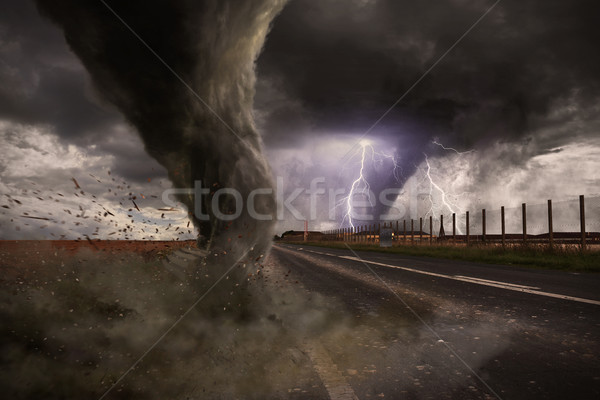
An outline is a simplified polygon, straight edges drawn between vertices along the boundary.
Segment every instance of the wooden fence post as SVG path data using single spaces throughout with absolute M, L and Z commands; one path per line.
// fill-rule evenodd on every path
M 581 244 L 582 250 L 584 250 L 586 246 L 586 241 L 585 220 L 585 212 L 584 195 L 580 195 L 579 199 L 580 201 L 580 218 L 581 240 Z
M 429 220 L 430 224 L 430 230 L 429 235 L 430 237 L 429 244 L 432 245 L 433 239 L 433 230 L 432 217 L 431 215 Z
M 406 220 L 403 220 L 403 232 L 404 230 L 403 241 L 405 242 L 407 241 L 407 237 Z
M 376 224 L 372 224 L 371 231 L 371 243 L 375 244 L 375 233 L 376 227 L 375 229 Z
M 501 223 L 502 241 L 502 245 L 504 248 L 505 244 L 505 211 L 504 206 L 501 206 Z
M 470 235 L 469 218 L 469 211 L 467 211 L 466 214 L 466 242 L 468 246 L 470 242 Z
M 527 232 L 526 213 L 526 203 L 522 203 L 522 212 L 523 232 L 523 242 L 524 244 L 527 240 Z
M 550 198 L 548 201 L 548 221 L 549 241 L 549 245 L 552 249 L 554 240 L 553 239 L 553 218 L 552 201 Z
M 412 218 L 411 219 L 411 244 L 414 244 L 414 222 Z
M 486 210 L 484 209 L 482 209 L 482 241 L 485 242 L 486 240 Z
M 419 244 L 422 244 L 423 225 L 423 219 L 424 218 L 420 217 L 419 240 Z
M 456 238 L 456 214 L 454 213 L 452 213 L 452 230 L 453 242 L 455 242 Z

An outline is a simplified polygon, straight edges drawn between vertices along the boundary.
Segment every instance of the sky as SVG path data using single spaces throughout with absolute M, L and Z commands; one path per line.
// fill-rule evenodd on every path
M 142 7 L 115 5 L 113 14 L 100 2 L 43 2 L 4 0 L 0 21 L 0 175 L 0 235 L 1 239 L 85 238 L 187 239 L 208 227 L 188 218 L 187 207 L 166 205 L 161 196 L 171 187 L 189 187 L 197 179 L 231 185 L 244 193 L 273 182 L 287 199 L 298 188 L 307 189 L 292 202 L 304 218 L 287 213 L 271 227 L 276 233 L 304 227 L 302 219 L 309 218 L 311 229 L 331 229 L 349 224 L 343 193 L 331 203 L 328 193 L 317 198 L 315 218 L 310 218 L 310 182 L 323 177 L 318 187 L 348 191 L 359 177 L 363 149 L 366 156 L 360 188 L 367 184 L 377 197 L 385 188 L 398 190 L 391 200 L 400 218 L 508 207 L 574 199 L 582 193 L 591 199 L 600 195 L 600 33 L 595 16 L 600 14 L 600 4 L 594 1 L 504 1 L 306 0 L 239 2 L 144 2 Z M 153 53 L 115 16 L 121 16 L 157 54 Z M 390 211 L 390 206 L 376 205 L 371 211 L 378 217 Z M 595 202 L 588 215 L 595 219 Z

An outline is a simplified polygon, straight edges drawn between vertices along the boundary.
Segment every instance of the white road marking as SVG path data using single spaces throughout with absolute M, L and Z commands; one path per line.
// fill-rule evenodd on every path
M 449 279 L 472 283 L 487 286 L 500 288 L 520 292 L 567 300 L 591 304 L 596 305 L 600 305 L 600 301 L 553 293 L 532 289 L 516 287 L 511 284 L 507 285 L 501 282 L 493 283 L 494 281 L 486 281 L 470 278 L 458 276 L 453 276 L 423 271 L 411 268 L 397 266 L 381 263 L 365 260 L 362 261 L 376 265 L 392 268 L 400 269 L 412 272 L 428 275 Z
M 488 280 L 472 277 L 457 275 L 448 275 L 425 271 L 412 268 L 392 265 L 358 258 L 350 256 L 342 256 L 338 255 L 336 257 L 353 261 L 362 262 L 385 267 L 399 269 L 420 274 L 466 282 L 476 284 L 510 290 L 525 293 L 578 302 L 596 305 L 600 305 L 600 301 L 565 295 L 542 291 L 540 288 L 503 282 Z
M 321 379 L 328 393 L 331 400 L 359 400 L 352 388 L 347 382 L 343 375 L 340 373 L 335 364 L 325 349 L 317 341 L 307 341 L 304 345 L 317 373 Z
M 361 260 L 355 257 L 351 256 L 337 256 L 338 258 L 349 259 L 347 260 L 357 261 L 361 261 Z
M 511 287 L 523 289 L 527 289 L 538 290 L 540 289 L 540 287 L 536 287 L 516 284 L 498 281 L 489 280 L 485 279 L 471 277 L 458 275 L 454 275 L 455 278 L 461 278 L 466 280 L 475 281 L 474 283 L 478 283 L 480 282 Z

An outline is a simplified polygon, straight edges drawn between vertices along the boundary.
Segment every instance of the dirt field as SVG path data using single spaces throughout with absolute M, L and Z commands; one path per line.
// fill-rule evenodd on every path
M 0 280 L 4 281 L 19 276 L 23 277 L 33 270 L 38 270 L 45 265 L 49 265 L 76 258 L 84 258 L 90 254 L 99 253 L 99 255 L 114 256 L 127 253 L 141 255 L 145 258 L 149 258 L 183 247 L 195 247 L 196 241 L 134 241 L 108 240 L 104 241 L 50 240 L 0 240 Z

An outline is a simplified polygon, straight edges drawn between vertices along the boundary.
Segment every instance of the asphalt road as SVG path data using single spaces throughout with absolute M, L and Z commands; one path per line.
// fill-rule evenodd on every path
M 299 354 L 307 358 L 303 365 L 316 372 L 309 381 L 296 383 L 302 398 L 424 398 L 581 399 L 600 399 L 600 274 L 580 274 L 366 252 L 280 244 L 274 246 L 265 263 L 265 287 L 289 294 L 293 289 L 295 301 L 286 296 L 281 303 L 288 305 L 273 316 L 284 325 L 300 327 Z
M 584 275 L 393 255 L 276 244 L 267 257 L 249 257 L 184 248 L 156 257 L 144 258 L 135 253 L 83 252 L 67 257 L 36 252 L 28 268 L 6 266 L 0 285 L 0 316 L 4 329 L 0 330 L 0 385 L 6 398 L 187 399 L 465 399 L 596 399 L 600 398 L 600 274 Z

